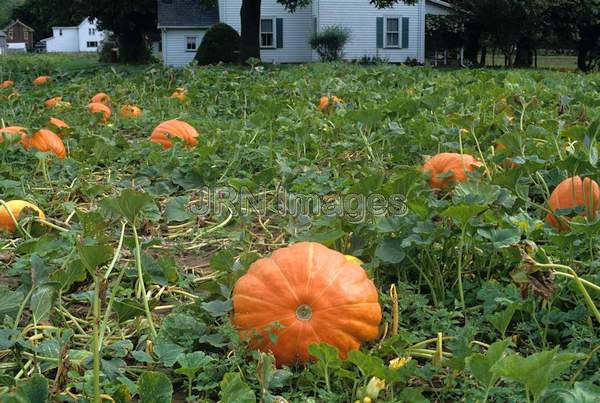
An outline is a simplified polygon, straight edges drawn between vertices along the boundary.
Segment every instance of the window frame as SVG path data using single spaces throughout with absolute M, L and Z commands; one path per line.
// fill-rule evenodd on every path
M 198 36 L 194 35 L 186 35 L 185 38 L 185 51 L 188 52 L 197 52 L 198 46 Z M 192 39 L 193 37 L 194 43 L 194 49 L 190 49 L 188 45 L 190 44 L 189 40 Z
M 277 45 L 277 17 L 261 17 L 260 22 L 259 31 L 260 49 L 276 49 Z M 270 32 L 264 31 L 263 33 L 262 26 L 262 22 L 265 20 L 270 20 L 272 23 L 272 31 Z M 272 42 L 270 46 L 263 45 L 263 34 L 272 34 Z
M 86 45 L 88 49 L 89 48 L 97 48 L 99 46 L 98 41 L 87 41 Z M 96 44 L 92 46 L 89 45 L 92 44 Z
M 384 38 L 384 48 L 393 49 L 402 49 L 402 17 L 397 15 L 391 15 L 389 16 L 384 16 L 384 27 L 383 32 Z M 388 31 L 388 20 L 398 20 L 398 26 L 397 31 Z M 398 43 L 394 45 L 388 43 L 388 34 L 397 34 L 398 38 Z
M 59 28 L 59 36 L 63 36 L 63 30 Z

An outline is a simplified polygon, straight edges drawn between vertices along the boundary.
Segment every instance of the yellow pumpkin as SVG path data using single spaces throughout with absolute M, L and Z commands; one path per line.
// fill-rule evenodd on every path
M 27 209 L 34 211 L 40 219 L 44 220 L 46 215 L 35 205 L 26 201 L 20 200 L 7 201 L 5 205 L 0 204 L 0 231 L 4 231 L 12 234 L 16 231 L 16 226 L 10 214 L 10 212 L 17 222 L 22 212 Z

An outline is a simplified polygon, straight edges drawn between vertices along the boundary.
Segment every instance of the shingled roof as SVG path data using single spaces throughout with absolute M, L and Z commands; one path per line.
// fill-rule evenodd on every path
M 169 27 L 208 27 L 220 21 L 219 17 L 218 6 L 208 8 L 201 5 L 201 0 L 157 0 L 158 4 L 158 28 Z

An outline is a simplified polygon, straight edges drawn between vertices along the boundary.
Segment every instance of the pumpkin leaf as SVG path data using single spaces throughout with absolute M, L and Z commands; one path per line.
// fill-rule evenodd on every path
M 134 224 L 142 211 L 150 205 L 154 204 L 152 197 L 145 193 L 136 191 L 131 189 L 124 189 L 118 197 L 112 198 L 105 198 L 101 203 L 102 208 L 116 217 L 121 217 L 127 219 L 130 224 Z
M 238 373 L 232 373 L 230 372 L 225 374 L 220 384 L 221 390 L 219 394 L 221 398 L 221 403 L 256 403 L 256 396 L 254 392 L 247 384 L 242 381 L 242 379 Z
M 172 403 L 173 387 L 171 382 L 166 374 L 160 372 L 148 371 L 142 374 L 138 380 L 137 386 L 140 399 L 141 402 L 164 403 Z

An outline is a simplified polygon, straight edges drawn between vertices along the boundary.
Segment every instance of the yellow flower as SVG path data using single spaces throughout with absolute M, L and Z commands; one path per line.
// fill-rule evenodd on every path
M 406 364 L 412 360 L 412 357 L 399 357 L 394 359 L 389 362 L 389 368 L 396 370 L 401 368 L 406 365 Z
M 377 399 L 378 396 L 381 390 L 385 389 L 385 380 L 376 377 L 372 377 L 366 387 L 366 392 L 367 396 L 363 399 L 364 402 L 367 397 L 371 399 Z

